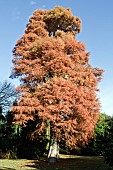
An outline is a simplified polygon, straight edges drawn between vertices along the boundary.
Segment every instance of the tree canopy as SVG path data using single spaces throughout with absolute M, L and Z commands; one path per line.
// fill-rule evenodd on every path
M 41 134 L 42 132 L 46 132 L 47 124 L 47 120 L 51 121 L 50 122 L 50 128 L 51 138 L 56 138 L 60 142 L 61 140 L 65 142 L 66 146 L 73 148 L 77 147 L 88 141 L 88 139 L 92 137 L 94 133 L 94 128 L 96 123 L 99 118 L 99 114 L 100 104 L 97 94 L 98 88 L 98 84 L 101 79 L 102 75 L 102 70 L 98 68 L 93 68 L 89 63 L 89 59 L 90 53 L 86 51 L 86 48 L 84 43 L 77 41 L 76 36 L 81 30 L 81 21 L 79 17 L 73 16 L 70 9 L 66 9 L 62 7 L 56 7 L 51 10 L 36 10 L 30 18 L 29 22 L 26 27 L 25 33 L 17 42 L 13 51 L 14 57 L 12 61 L 14 65 L 12 69 L 11 78 L 20 78 L 21 83 L 19 87 L 15 90 L 20 93 L 20 97 L 16 99 L 17 105 L 13 106 L 12 109 L 15 113 L 15 119 L 16 123 L 26 125 L 27 121 L 30 120 L 37 122 L 36 127 L 31 133 L 31 138 Z

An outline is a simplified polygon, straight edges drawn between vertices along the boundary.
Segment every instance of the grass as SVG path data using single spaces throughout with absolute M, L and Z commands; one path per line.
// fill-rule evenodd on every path
M 61 158 L 59 162 L 52 164 L 54 163 L 49 164 L 46 160 L 46 158 L 41 158 L 38 160 L 27 160 L 21 159 L 13 160 L 1 159 L 0 162 L 0 170 L 113 170 L 113 168 L 110 168 L 105 164 L 104 163 L 103 157 L 89 156 L 80 156 L 64 155 L 60 155 L 60 159 Z

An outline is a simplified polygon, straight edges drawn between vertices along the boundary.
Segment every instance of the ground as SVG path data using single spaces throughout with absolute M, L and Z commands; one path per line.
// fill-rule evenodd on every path
M 64 155 L 60 155 L 60 159 L 61 158 L 59 162 L 53 164 L 49 164 L 46 160 L 46 158 L 41 158 L 38 160 L 27 160 L 21 159 L 13 160 L 1 159 L 0 162 L 0 170 L 113 170 L 113 169 L 108 167 L 104 162 L 104 161 L 103 157 L 99 156 L 82 156 Z

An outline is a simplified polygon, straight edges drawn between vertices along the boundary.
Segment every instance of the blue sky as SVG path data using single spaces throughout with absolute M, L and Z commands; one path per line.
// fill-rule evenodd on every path
M 87 51 L 91 52 L 90 59 L 90 63 L 92 66 L 102 68 L 104 72 L 103 78 L 99 85 L 100 92 L 99 97 L 101 102 L 101 106 L 102 111 L 109 115 L 113 115 L 113 0 L 85 0 L 17 0 L 19 1 L 11 0 L 0 0 L 0 27 L 1 31 L 0 32 L 0 81 L 8 80 L 17 86 L 18 81 L 9 79 L 11 71 L 12 63 L 11 61 L 13 57 L 12 54 L 12 50 L 16 42 L 16 40 L 20 38 L 24 33 L 25 28 L 30 16 L 32 15 L 35 10 L 40 9 L 51 9 L 57 6 L 62 6 L 66 8 L 71 8 L 73 15 L 81 17 L 82 23 L 82 32 L 76 37 L 80 41 L 85 42 Z

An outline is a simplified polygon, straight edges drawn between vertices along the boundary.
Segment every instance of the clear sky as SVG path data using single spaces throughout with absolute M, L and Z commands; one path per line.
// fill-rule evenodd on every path
M 90 59 L 90 64 L 96 67 L 102 68 L 105 71 L 102 79 L 99 85 L 100 92 L 99 94 L 100 102 L 101 100 L 102 112 L 103 112 L 109 115 L 113 115 L 113 0 L 56 0 L 0 0 L 0 27 L 1 31 L 0 32 L 0 81 L 8 80 L 17 86 L 18 81 L 13 81 L 8 78 L 11 72 L 12 63 L 11 61 L 13 57 L 12 54 L 12 50 L 16 42 L 16 40 L 20 38 L 24 33 L 26 25 L 29 21 L 29 17 L 32 15 L 35 10 L 40 9 L 51 9 L 57 6 L 62 6 L 66 8 L 71 8 L 73 15 L 81 17 L 82 23 L 82 32 L 76 36 L 79 41 L 85 42 L 87 51 L 91 52 Z

